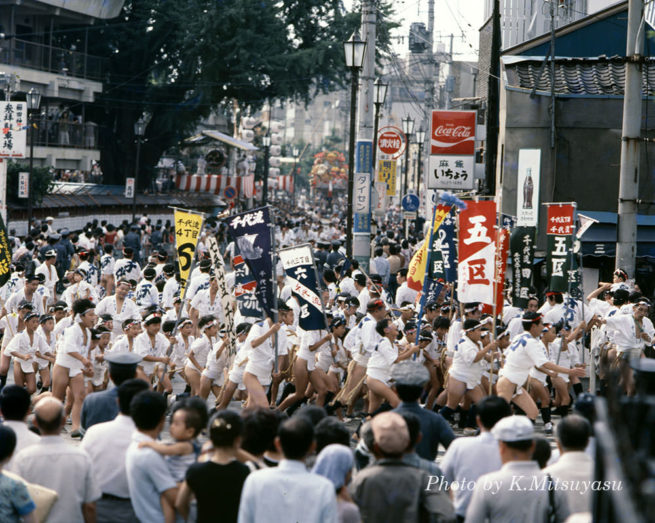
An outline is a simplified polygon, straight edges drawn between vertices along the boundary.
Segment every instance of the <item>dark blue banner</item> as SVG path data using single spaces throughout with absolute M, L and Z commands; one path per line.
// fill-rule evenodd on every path
M 233 260 L 235 276 L 235 287 L 234 292 L 240 314 L 245 317 L 252 317 L 262 319 L 263 312 L 255 293 L 257 284 L 250 272 L 241 255 L 236 255 Z
M 257 283 L 255 291 L 255 295 L 261 307 L 266 315 L 273 317 L 273 311 L 276 307 L 274 299 L 275 295 L 273 289 L 272 274 L 270 216 L 268 206 L 231 216 L 226 220 L 228 233 L 235 243 L 244 260 Z
M 446 282 L 453 283 L 457 281 L 457 258 L 455 209 L 451 209 L 447 216 L 445 217 L 433 238 L 434 251 L 441 251 L 441 258 L 437 257 L 433 263 L 437 262 L 441 262 L 443 266 L 441 271 Z
M 306 245 L 280 250 L 279 255 L 289 284 L 300 305 L 299 326 L 305 330 L 318 330 L 326 328 L 322 302 L 321 302 L 313 257 L 310 245 Z

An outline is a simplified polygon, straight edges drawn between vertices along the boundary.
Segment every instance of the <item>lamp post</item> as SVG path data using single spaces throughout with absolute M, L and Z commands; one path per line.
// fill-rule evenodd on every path
M 377 138 L 379 126 L 379 115 L 381 108 L 385 102 L 388 86 L 388 84 L 383 83 L 378 77 L 374 84 L 374 103 L 375 107 L 374 130 L 373 157 L 373 169 L 375 173 L 376 167 L 377 145 Z
M 33 114 L 39 109 L 41 98 L 41 93 L 33 88 L 27 93 L 26 99 L 28 114 L 28 119 L 30 143 L 30 151 L 29 174 L 27 210 L 27 234 L 29 235 L 31 227 L 32 213 L 32 198 L 33 180 L 34 138 L 34 127 Z
M 416 133 L 416 142 L 418 146 L 418 156 L 416 174 L 416 178 L 415 186 L 417 195 L 419 194 L 419 190 L 421 181 L 421 174 L 422 168 L 421 159 L 422 149 L 424 144 L 425 138 L 425 132 L 421 126 Z
M 406 137 L 405 164 L 405 174 L 403 188 L 403 195 L 407 193 L 408 184 L 409 164 L 409 152 L 411 139 L 411 135 L 413 134 L 414 125 L 414 121 L 409 115 L 404 119 L 402 121 L 402 130 Z
M 351 72 L 351 92 L 350 115 L 349 150 L 348 179 L 347 210 L 347 228 L 346 247 L 347 257 L 351 258 L 353 254 L 352 250 L 353 240 L 353 200 L 354 178 L 354 165 L 357 99 L 359 71 L 362 67 L 367 43 L 360 38 L 358 31 L 355 31 L 347 42 L 344 42 L 344 49 L 346 66 Z
M 297 167 L 300 150 L 297 146 L 293 146 L 292 152 L 294 159 L 293 182 L 292 204 L 295 209 L 297 198 L 296 200 L 297 189 L 297 184 L 296 186 L 297 178 Z
M 147 123 L 142 117 L 134 123 L 134 133 L 136 137 L 137 148 L 136 155 L 135 172 L 133 196 L 132 209 L 132 223 L 135 223 L 136 211 L 136 197 L 139 183 L 140 159 L 140 150 L 143 137 L 144 136 Z
M 267 134 L 262 137 L 262 144 L 264 148 L 264 176 L 263 180 L 262 201 L 262 206 L 265 206 L 267 201 L 268 189 L 269 154 L 271 142 L 271 138 L 269 134 Z

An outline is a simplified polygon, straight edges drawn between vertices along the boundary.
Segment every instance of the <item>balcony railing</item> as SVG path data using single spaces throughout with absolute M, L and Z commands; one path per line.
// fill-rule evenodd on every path
M 103 74 L 105 69 L 106 59 L 67 49 L 59 48 L 14 38 L 0 41 L 0 63 L 24 67 L 73 77 L 90 79 L 98 81 L 102 81 Z
M 98 128 L 97 124 L 90 122 L 80 123 L 51 119 L 44 117 L 32 117 L 35 127 L 33 127 L 34 146 L 59 147 L 66 147 L 82 149 L 98 149 Z M 30 133 L 28 132 L 28 138 L 27 143 L 30 143 Z

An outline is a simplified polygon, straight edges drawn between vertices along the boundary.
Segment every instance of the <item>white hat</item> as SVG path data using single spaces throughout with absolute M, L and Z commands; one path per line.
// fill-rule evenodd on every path
M 525 416 L 512 415 L 514 416 L 506 417 L 497 422 L 491 431 L 495 438 L 500 441 L 511 442 L 534 439 L 534 428 L 532 422 Z

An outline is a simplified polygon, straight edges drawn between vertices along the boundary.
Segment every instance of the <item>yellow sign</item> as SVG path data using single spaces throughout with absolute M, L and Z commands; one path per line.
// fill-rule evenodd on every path
M 396 178 L 397 164 L 396 160 L 379 160 L 378 165 L 378 181 L 383 182 L 387 184 L 386 195 L 389 196 L 394 196 L 396 193 Z
M 203 224 L 203 217 L 202 215 L 175 209 L 174 213 L 175 223 L 175 231 L 177 255 L 179 263 L 181 281 L 180 282 L 180 293 L 182 297 L 188 279 L 194 257 L 197 244 Z

